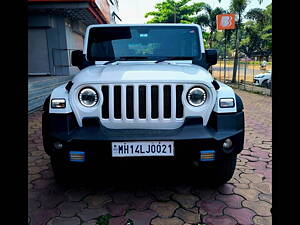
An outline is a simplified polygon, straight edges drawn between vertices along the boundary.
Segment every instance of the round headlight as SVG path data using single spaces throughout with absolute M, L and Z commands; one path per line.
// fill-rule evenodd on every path
M 98 100 L 98 95 L 96 91 L 94 89 L 90 88 L 83 88 L 79 93 L 79 100 L 81 104 L 87 107 L 91 107 L 97 104 Z
M 195 106 L 195 107 L 203 105 L 206 100 L 207 96 L 205 90 L 203 88 L 199 87 L 195 87 L 191 89 L 190 89 L 187 94 L 187 99 L 190 105 Z

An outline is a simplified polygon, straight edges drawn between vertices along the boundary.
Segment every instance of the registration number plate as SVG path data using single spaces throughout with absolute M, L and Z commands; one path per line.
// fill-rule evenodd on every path
M 162 141 L 154 142 L 150 141 L 145 141 L 143 142 L 112 142 L 112 157 L 128 157 L 149 156 L 174 156 L 174 142 L 172 141 Z

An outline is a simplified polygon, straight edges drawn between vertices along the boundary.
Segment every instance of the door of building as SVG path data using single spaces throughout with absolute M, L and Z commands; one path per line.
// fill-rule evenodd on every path
M 28 74 L 31 75 L 50 75 L 48 48 L 47 43 L 47 40 L 46 29 L 42 29 L 38 28 L 39 29 L 28 29 Z

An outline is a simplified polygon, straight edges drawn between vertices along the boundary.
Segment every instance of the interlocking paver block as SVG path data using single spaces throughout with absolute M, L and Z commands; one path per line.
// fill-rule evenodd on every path
M 156 218 L 151 221 L 151 225 L 183 225 L 184 223 L 183 221 L 175 217 L 171 217 L 173 218 Z
M 259 183 L 251 183 L 250 186 L 261 192 L 265 194 L 271 194 L 272 192 L 272 184 L 269 182 L 264 182 L 266 181 Z
M 176 202 L 172 201 L 167 201 L 169 202 L 153 202 L 150 207 L 153 211 L 157 212 L 160 217 L 170 217 L 172 216 L 174 212 L 179 206 Z
M 252 225 L 253 223 L 252 219 L 255 215 L 255 213 L 251 210 L 246 208 L 236 209 L 229 208 L 225 208 L 224 213 L 225 214 L 230 216 L 237 220 L 237 221 L 239 224 L 248 225 Z
M 176 210 L 175 215 L 175 216 L 179 218 L 185 222 L 193 224 L 199 223 L 200 221 L 200 214 L 193 212 L 191 212 L 191 211 L 180 208 Z
M 226 204 L 224 202 L 216 200 L 205 200 L 197 203 L 197 206 L 204 209 L 209 215 L 217 216 L 221 216 L 224 208 L 226 207 Z
M 86 203 L 82 202 L 64 202 L 58 207 L 61 213 L 60 216 L 65 217 L 70 217 L 74 216 L 86 207 Z
M 208 225 L 236 225 L 237 223 L 238 222 L 231 217 L 225 215 L 216 217 L 209 215 L 204 217 L 203 222 Z
M 178 202 L 185 208 L 188 209 L 188 208 L 192 208 L 199 199 L 197 196 L 189 194 L 176 194 L 172 196 L 173 199 Z
M 126 216 L 132 220 L 134 224 L 141 225 L 149 225 L 151 220 L 158 215 L 157 214 L 157 213 L 152 210 L 147 210 L 143 211 L 131 210 Z
M 112 216 L 121 216 L 125 215 L 126 210 L 129 209 L 129 204 L 119 204 L 112 202 L 108 202 L 110 203 L 105 204 L 105 206 L 104 206 L 107 210 Z
M 146 209 L 150 207 L 151 203 L 155 200 L 151 197 L 149 196 L 146 196 L 142 197 L 137 197 L 133 198 L 129 201 L 130 205 L 130 209 L 131 208 L 141 211 Z
M 97 222 L 97 220 L 92 220 L 82 223 L 82 225 L 98 225 Z
M 271 216 L 271 212 L 270 211 L 272 206 L 271 205 L 271 204 L 264 201 L 250 201 L 246 200 L 242 202 L 242 204 L 243 206 L 248 208 L 251 209 L 257 213 L 257 215 L 262 216 Z
M 31 213 L 29 213 L 29 215 L 31 218 L 31 225 L 45 225 L 50 219 L 55 217 L 59 215 L 59 210 L 57 209 L 44 209 L 40 208 L 35 210 Z
M 267 217 L 255 216 L 253 219 L 254 223 L 257 225 L 272 225 L 272 218 L 271 216 Z
M 88 208 L 96 208 L 101 207 L 105 204 L 112 201 L 112 198 L 108 195 L 98 194 L 94 194 L 96 195 L 90 195 L 85 198 L 84 198 L 83 202 L 84 201 L 88 204 Z
M 242 202 L 244 199 L 244 198 L 238 195 L 234 195 L 234 194 L 232 195 L 218 195 L 217 194 L 216 199 L 221 201 L 225 203 L 225 204 L 231 208 L 241 208 L 242 206 Z
M 255 189 L 248 189 L 234 188 L 234 193 L 235 193 L 242 196 L 243 197 L 248 200 L 256 201 L 259 200 L 258 197 L 259 191 L 258 191 Z
M 80 219 L 77 217 L 66 218 L 62 217 L 57 217 L 52 219 L 46 224 L 49 225 L 80 225 Z
M 128 221 L 128 217 L 124 216 L 120 217 L 115 217 L 110 219 L 109 221 L 109 225 L 124 225 L 122 224 L 126 225 L 124 224 Z
M 91 209 L 85 208 L 87 209 L 83 209 L 80 213 L 76 214 L 84 221 L 86 221 L 97 218 L 103 215 L 105 215 L 109 212 L 104 208 Z

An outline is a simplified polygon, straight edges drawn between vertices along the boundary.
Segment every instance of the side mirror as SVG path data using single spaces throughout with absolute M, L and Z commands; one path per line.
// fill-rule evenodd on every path
M 214 65 L 217 63 L 218 58 L 217 54 L 217 50 L 213 49 L 209 49 L 205 51 L 206 59 L 207 62 L 209 66 Z
M 81 50 L 74 50 L 73 52 L 72 50 L 71 57 L 71 62 L 73 66 L 77 66 L 80 70 L 81 69 L 83 68 L 83 64 L 84 60 L 83 51 Z

